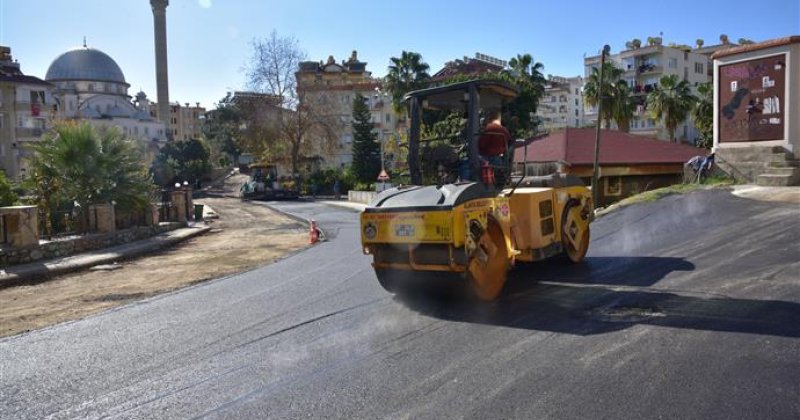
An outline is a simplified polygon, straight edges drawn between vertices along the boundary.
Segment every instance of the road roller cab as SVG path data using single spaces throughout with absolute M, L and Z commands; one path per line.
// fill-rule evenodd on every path
M 373 266 L 380 284 L 387 290 L 395 291 L 397 286 L 415 272 L 453 273 L 467 283 L 476 296 L 483 300 L 494 300 L 502 290 L 510 267 L 517 261 L 530 262 L 562 254 L 574 262 L 581 262 L 587 250 L 589 239 L 589 221 L 592 207 L 589 191 L 576 177 L 554 174 L 543 177 L 524 177 L 524 165 L 520 175 L 514 175 L 513 149 L 516 143 L 510 143 L 502 155 L 489 158 L 480 154 L 477 142 L 484 133 L 479 124 L 482 108 L 500 109 L 517 96 L 517 88 L 498 81 L 476 80 L 412 92 L 405 96 L 410 103 L 409 170 L 412 185 L 404 185 L 381 192 L 360 215 L 363 252 L 373 256 Z M 455 115 L 462 120 L 462 129 L 449 138 L 420 138 L 423 108 L 438 110 L 440 115 Z

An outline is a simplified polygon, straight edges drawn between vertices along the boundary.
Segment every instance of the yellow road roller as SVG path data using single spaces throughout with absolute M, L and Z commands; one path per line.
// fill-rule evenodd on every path
M 502 109 L 519 94 L 515 86 L 497 80 L 473 80 L 410 92 L 404 97 L 409 103 L 411 123 L 408 142 L 409 184 L 381 191 L 360 215 L 361 242 L 364 252 L 373 257 L 372 264 L 379 282 L 386 291 L 395 292 L 403 281 L 422 272 L 452 273 L 466 283 L 478 299 L 488 301 L 496 299 L 502 291 L 510 268 L 517 262 L 533 262 L 559 255 L 574 263 L 581 263 L 589 247 L 592 205 L 590 192 L 578 177 L 555 173 L 545 176 L 526 176 L 527 162 L 514 162 L 514 148 L 524 147 L 525 141 L 511 141 L 501 155 L 483 156 L 480 143 L 489 131 L 481 127 L 481 117 L 488 110 Z M 436 137 L 435 130 L 426 129 L 427 138 L 421 138 L 423 117 L 429 122 L 438 116 L 460 124 L 450 138 Z

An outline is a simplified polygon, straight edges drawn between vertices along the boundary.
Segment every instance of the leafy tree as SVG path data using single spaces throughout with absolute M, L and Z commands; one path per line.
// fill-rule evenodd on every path
M 380 148 L 371 118 L 371 115 L 364 96 L 357 92 L 353 102 L 353 109 L 352 114 L 353 120 L 352 124 L 353 136 L 353 170 L 357 179 L 362 182 L 371 182 L 376 178 L 381 168 L 380 155 Z
M 243 119 L 242 112 L 239 107 L 235 104 L 231 92 L 219 101 L 215 110 L 208 112 L 206 120 L 203 126 L 203 134 L 208 141 L 212 155 L 224 161 L 226 156 L 231 161 L 237 161 L 241 151 L 239 144 L 241 134 L 240 129 L 240 125 Z
M 708 149 L 712 147 L 713 129 L 713 87 L 711 83 L 703 83 L 698 86 L 698 96 L 691 110 L 691 117 L 701 136 L 696 145 L 699 147 Z
M 664 124 L 668 131 L 670 140 L 675 142 L 675 131 L 678 125 L 685 120 L 693 105 L 694 99 L 687 81 L 681 79 L 675 74 L 663 76 L 660 80 L 660 84 L 652 91 L 647 95 L 647 106 L 651 114 L 654 119 L 663 119 Z
M 211 170 L 211 165 L 209 161 L 210 151 L 205 143 L 197 139 L 169 142 L 162 147 L 155 159 L 151 168 L 155 182 L 164 187 L 170 186 L 177 182 L 187 181 L 193 184 L 208 174 Z
M 7 206 L 11 206 L 17 204 L 18 198 L 14 190 L 12 185 L 7 178 L 4 171 L 0 171 L 0 207 Z
M 418 53 L 403 50 L 400 57 L 391 57 L 391 64 L 388 68 L 388 73 L 386 77 L 386 86 L 392 97 L 393 107 L 397 113 L 403 113 L 404 109 L 402 98 L 405 94 L 411 91 L 427 87 L 430 82 L 429 65 L 423 61 L 422 56 Z
M 616 66 L 612 63 L 606 62 L 603 71 L 603 85 L 599 86 L 600 79 L 599 68 L 593 68 L 592 72 L 585 82 L 583 95 L 586 102 L 589 106 L 598 106 L 602 99 L 602 114 L 598 116 L 598 120 L 605 121 L 605 128 L 610 128 L 611 119 L 617 121 L 619 126 L 627 126 L 632 116 L 632 108 L 629 97 L 629 90 L 626 83 L 622 78 L 624 71 Z
M 142 161 L 142 152 L 138 144 L 133 140 L 123 137 L 117 129 L 95 131 L 88 123 L 63 122 L 56 124 L 51 132 L 44 136 L 42 140 L 29 146 L 33 153 L 28 177 L 24 183 L 32 193 L 44 220 L 55 210 L 65 205 L 75 206 L 74 211 L 87 218 L 86 208 L 92 204 L 115 202 L 117 208 L 124 211 L 144 208 L 149 202 L 152 184 Z

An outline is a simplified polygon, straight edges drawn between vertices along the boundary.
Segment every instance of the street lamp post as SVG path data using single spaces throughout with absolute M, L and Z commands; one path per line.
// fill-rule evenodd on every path
M 605 58 L 610 51 L 610 46 L 605 44 L 601 53 L 600 68 L 598 86 L 598 102 L 597 119 L 595 141 L 595 147 L 592 182 L 592 194 L 593 208 L 597 208 L 599 196 L 599 187 L 598 183 L 599 173 L 599 161 L 600 141 L 601 127 L 600 127 L 604 96 L 603 82 Z

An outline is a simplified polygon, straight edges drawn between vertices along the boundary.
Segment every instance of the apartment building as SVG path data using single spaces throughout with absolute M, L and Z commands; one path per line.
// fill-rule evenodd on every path
M 30 153 L 24 145 L 37 141 L 48 128 L 56 113 L 56 103 L 53 93 L 55 86 L 39 78 L 23 74 L 19 63 L 12 59 L 11 48 L 4 46 L 0 46 L 0 167 L 9 179 L 18 179 L 26 174 L 27 168 L 26 158 Z
M 353 51 L 349 58 L 338 63 L 332 55 L 325 61 L 308 61 L 300 63 L 296 76 L 300 101 L 326 110 L 326 116 L 338 122 L 336 129 L 338 141 L 333 147 L 319 147 L 314 151 L 320 155 L 319 166 L 342 168 L 352 163 L 353 156 L 352 145 L 353 140 L 352 125 L 352 108 L 354 99 L 359 92 L 365 99 L 370 110 L 372 120 L 380 142 L 384 144 L 394 135 L 399 116 L 394 112 L 388 92 L 383 92 L 383 80 L 371 77 L 371 72 L 366 70 L 367 63 L 358 60 L 357 51 Z M 324 141 L 320 139 L 320 144 Z
M 170 113 L 167 130 L 169 137 L 173 140 L 186 140 L 200 138 L 202 134 L 203 123 L 206 110 L 197 101 L 193 107 L 187 102 L 182 105 L 177 102 L 172 102 L 169 107 Z M 156 119 L 161 120 L 157 103 L 151 103 L 149 106 L 150 115 Z
M 546 131 L 553 131 L 568 127 L 583 127 L 584 111 L 582 92 L 584 80 L 582 76 L 566 77 L 548 75 L 543 95 L 537 107 L 536 116 L 541 120 L 541 127 Z
M 661 78 L 666 75 L 677 75 L 683 80 L 688 81 L 694 94 L 699 84 L 711 82 L 713 74 L 713 67 L 710 56 L 714 51 L 736 45 L 734 44 L 724 44 L 706 47 L 699 46 L 693 47 L 682 45 L 663 45 L 660 37 L 648 39 L 647 45 L 642 45 L 638 42 L 629 42 L 624 50 L 609 56 L 605 59 L 624 71 L 623 78 L 630 88 L 635 108 L 634 117 L 630 125 L 630 133 L 667 140 L 669 135 L 662 123 L 650 117 L 646 109 L 646 96 L 658 85 Z M 677 127 L 675 134 L 678 141 L 693 143 L 699 135 L 691 121 L 688 117 L 684 122 Z M 600 54 L 584 58 L 585 76 L 591 75 L 594 68 L 599 68 Z M 597 119 L 597 107 L 585 107 L 585 120 L 587 124 L 595 124 Z

